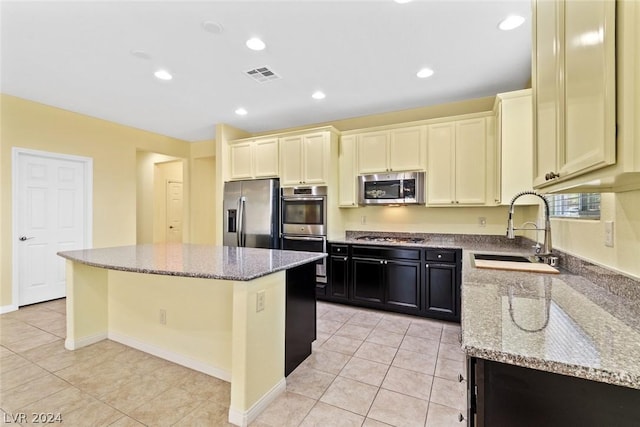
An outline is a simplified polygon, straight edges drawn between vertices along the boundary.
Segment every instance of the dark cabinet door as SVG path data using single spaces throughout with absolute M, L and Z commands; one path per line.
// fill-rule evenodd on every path
M 352 299 L 356 301 L 375 303 L 382 303 L 384 299 L 384 260 L 370 259 L 352 257 L 353 287 Z
M 457 304 L 457 297 L 458 293 L 457 284 L 457 268 L 456 264 L 445 264 L 427 263 L 425 268 L 426 272 L 426 293 L 425 310 L 431 314 L 441 318 L 456 318 L 459 316 Z
M 421 264 L 418 262 L 411 262 L 391 260 L 385 262 L 385 272 L 386 304 L 411 309 L 419 310 L 420 306 L 420 278 Z
M 330 285 L 329 290 L 330 296 L 336 298 L 341 298 L 348 299 L 348 256 L 332 256 L 330 257 L 329 276 L 329 281 Z

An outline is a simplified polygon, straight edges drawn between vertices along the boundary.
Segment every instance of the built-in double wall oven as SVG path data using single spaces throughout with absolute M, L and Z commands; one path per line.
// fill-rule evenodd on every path
M 281 205 L 281 226 L 282 240 L 281 248 L 285 250 L 293 250 L 315 252 L 326 252 L 327 210 L 327 186 L 309 186 L 307 187 L 292 187 L 282 188 Z M 326 257 L 316 263 L 316 280 L 320 283 L 326 283 Z

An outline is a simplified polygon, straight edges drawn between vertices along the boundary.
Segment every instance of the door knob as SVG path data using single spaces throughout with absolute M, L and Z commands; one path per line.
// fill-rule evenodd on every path
M 21 241 L 24 241 L 35 238 L 36 237 L 30 237 L 23 236 L 19 237 L 20 242 Z

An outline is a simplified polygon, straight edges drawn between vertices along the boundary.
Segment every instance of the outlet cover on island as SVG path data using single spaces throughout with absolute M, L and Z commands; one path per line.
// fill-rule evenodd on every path
M 604 242 L 605 246 L 609 247 L 613 247 L 614 245 L 614 238 L 613 229 L 614 225 L 613 221 L 604 221 L 605 232 L 604 235 L 605 235 Z
M 366 225 L 366 217 L 367 216 L 363 215 L 361 217 L 361 223 L 362 225 Z
M 265 301 L 266 295 L 264 290 L 257 292 L 256 301 L 256 312 L 260 312 L 264 310 L 265 308 Z

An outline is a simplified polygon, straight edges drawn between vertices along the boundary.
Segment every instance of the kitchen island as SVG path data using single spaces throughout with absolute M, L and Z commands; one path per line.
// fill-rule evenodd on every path
M 296 328 L 288 328 L 287 316 L 292 313 L 303 315 L 307 313 L 315 320 L 315 262 L 325 256 L 321 253 L 185 244 L 150 244 L 63 252 L 58 254 L 67 259 L 67 333 L 65 348 L 74 350 L 107 338 L 231 382 L 229 421 L 238 425 L 246 425 L 279 394 L 285 389 L 285 359 L 299 363 L 315 337 L 315 329 L 304 337 L 290 336 L 290 329 L 300 333 L 298 318 L 294 323 Z

